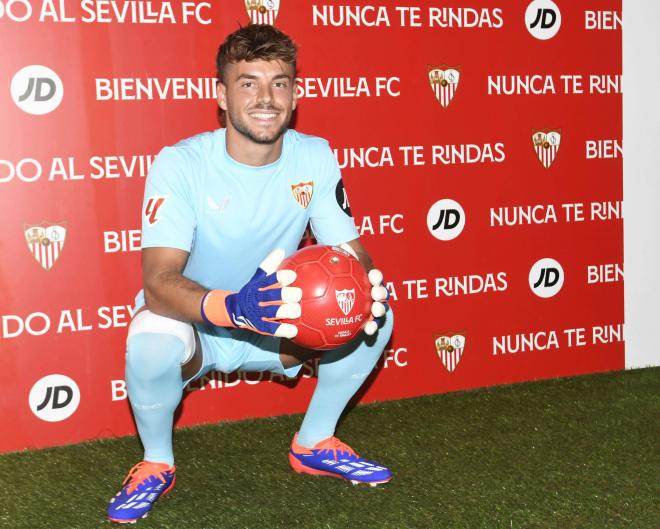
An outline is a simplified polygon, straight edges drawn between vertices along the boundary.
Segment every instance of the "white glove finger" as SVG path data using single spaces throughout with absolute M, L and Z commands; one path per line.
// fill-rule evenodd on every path
M 376 333 L 378 326 L 376 322 L 372 320 L 372 321 L 367 322 L 364 328 L 365 335 L 366 334 L 370 336 Z
M 297 274 L 293 270 L 289 270 L 285 269 L 286 270 L 278 270 L 276 274 L 277 281 L 283 286 L 287 286 L 293 283 L 297 279 Z
M 385 306 L 383 303 L 377 301 L 372 304 L 371 310 L 372 314 L 375 318 L 376 318 L 380 317 L 384 315 L 386 311 Z
M 276 313 L 275 318 L 280 319 L 295 319 L 301 317 L 301 307 L 299 303 L 285 303 L 279 307 Z
M 388 293 L 386 288 L 382 286 L 373 286 L 371 290 L 371 295 L 373 300 L 376 301 L 383 301 L 387 299 L 388 295 L 387 296 Z
M 281 290 L 281 298 L 284 303 L 297 303 L 301 301 L 303 292 L 301 288 L 295 287 L 283 287 Z
M 371 269 L 368 273 L 368 277 L 372 286 L 378 286 L 382 284 L 383 280 L 383 276 L 382 272 L 378 269 L 373 268 L 375 269 Z
M 274 273 L 280 265 L 284 259 L 285 255 L 284 249 L 278 248 L 270 253 L 261 263 L 259 267 L 265 271 L 267 275 Z
M 291 339 L 295 337 L 298 333 L 298 329 L 295 325 L 284 323 L 279 326 L 274 334 L 274 336 L 278 337 Z
M 356 251 L 347 243 L 343 243 L 339 245 L 339 247 L 347 252 L 351 255 L 356 259 L 358 259 L 358 257 Z

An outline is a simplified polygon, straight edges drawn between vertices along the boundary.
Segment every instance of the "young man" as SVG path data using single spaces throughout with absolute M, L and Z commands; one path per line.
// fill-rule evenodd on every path
M 296 49 L 289 37 L 270 25 L 250 25 L 229 35 L 218 51 L 218 104 L 225 114 L 226 128 L 194 136 L 160 152 L 148 176 L 144 199 L 142 240 L 143 290 L 136 299 L 138 310 L 130 326 L 127 341 L 126 378 L 129 397 L 144 450 L 144 460 L 131 469 L 122 488 L 107 506 L 110 521 L 132 522 L 147 515 L 156 500 L 175 485 L 175 471 L 172 444 L 173 417 L 186 384 L 210 371 L 271 371 L 293 377 L 307 359 L 318 353 L 300 348 L 287 339 L 295 336 L 298 328 L 289 323 L 279 324 L 278 319 L 299 317 L 301 290 L 290 285 L 296 280 L 294 271 L 276 271 L 284 256 L 295 252 L 309 221 L 319 244 L 339 245 L 359 259 L 372 281 L 373 315 L 363 334 L 344 347 L 322 353 L 317 385 L 299 432 L 294 435 L 288 461 L 296 472 L 340 477 L 353 482 L 375 485 L 391 480 L 391 470 L 361 457 L 334 436 L 335 426 L 344 408 L 372 370 L 391 334 L 393 321 L 380 271 L 374 270 L 350 217 L 335 197 L 343 197 L 340 170 L 326 141 L 287 128 L 296 104 L 295 81 Z M 294 192 L 305 185 L 305 201 Z

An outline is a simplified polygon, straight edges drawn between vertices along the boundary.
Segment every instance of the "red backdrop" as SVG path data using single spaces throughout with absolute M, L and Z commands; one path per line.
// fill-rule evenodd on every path
M 360 401 L 392 399 L 498 384 L 624 368 L 621 118 L 621 0 L 503 2 L 495 0 L 395 3 L 280 1 L 277 14 L 262 10 L 299 43 L 299 107 L 294 123 L 298 130 L 327 138 L 336 150 L 356 222 L 364 242 L 388 281 L 397 318 L 394 337 Z M 134 296 L 141 286 L 139 247 L 140 209 L 147 167 L 161 147 L 218 125 L 213 90 L 215 51 L 226 34 L 250 20 L 243 0 L 177 2 L 8 0 L 0 3 L 0 239 L 0 357 L 2 361 L 0 406 L 4 427 L 0 451 L 47 446 L 135 432 L 123 382 L 124 343 Z M 296 381 L 285 383 L 266 374 L 215 375 L 191 386 L 179 425 L 304 411 L 314 386 L 312 365 Z

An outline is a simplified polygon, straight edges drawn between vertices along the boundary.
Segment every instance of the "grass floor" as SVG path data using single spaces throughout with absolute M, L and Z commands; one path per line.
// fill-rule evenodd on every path
M 148 518 L 138 522 L 139 529 L 238 528 L 398 529 L 417 528 L 467 529 L 488 528 L 625 528 L 660 529 L 660 368 L 656 368 L 513 385 L 363 406 L 354 409 L 341 424 L 338 434 L 360 453 L 394 468 L 394 481 L 378 488 L 352 486 L 339 479 L 295 475 L 288 466 L 286 452 L 292 435 L 300 421 L 300 415 L 192 428 L 176 431 L 177 485 L 172 493 L 158 502 Z M 124 473 L 141 457 L 141 449 L 135 437 L 0 456 L 0 527 L 38 529 L 109 528 L 115 525 L 105 520 L 105 503 L 117 491 Z

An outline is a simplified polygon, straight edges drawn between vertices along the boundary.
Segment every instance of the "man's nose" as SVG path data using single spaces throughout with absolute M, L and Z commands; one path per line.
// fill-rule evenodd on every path
M 271 84 L 262 84 L 259 89 L 258 93 L 258 97 L 259 101 L 264 102 L 271 102 L 273 98 L 272 89 Z

